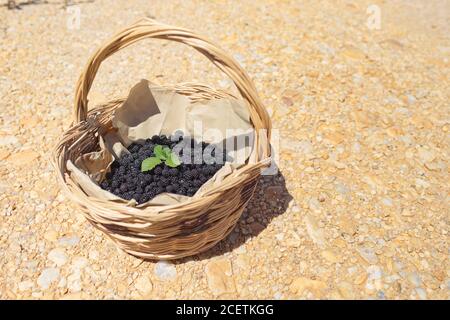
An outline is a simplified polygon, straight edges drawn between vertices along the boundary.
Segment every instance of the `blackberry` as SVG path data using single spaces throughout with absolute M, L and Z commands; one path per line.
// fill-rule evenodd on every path
M 118 170 L 117 173 L 121 174 L 119 175 L 124 175 L 126 171 L 126 167 L 125 166 L 121 166 Z
M 137 199 L 138 198 L 142 196 L 142 192 L 137 192 L 136 190 L 133 195 L 133 198 Z
M 149 149 L 151 150 L 147 150 L 143 153 L 144 159 L 152 156 L 153 154 L 153 150 Z
M 128 192 L 128 186 L 126 185 L 128 184 L 122 183 L 120 187 L 120 192 L 125 193 L 127 190 Z
M 130 168 L 129 171 L 130 172 L 132 176 L 136 177 L 140 172 L 140 167 L 138 166 L 134 166 Z
M 189 196 L 193 196 L 197 190 L 198 189 L 193 188 L 189 188 L 187 191 L 187 195 Z
M 185 171 L 183 175 L 185 179 L 190 180 L 194 179 L 193 178 L 193 174 L 192 176 L 191 171 Z
M 199 188 L 202 184 L 201 180 L 195 179 L 192 183 L 193 186 Z
M 183 185 L 182 183 L 182 187 L 185 187 L 183 188 L 188 189 L 192 186 L 190 181 L 189 182 L 185 182 Z
M 173 184 L 177 183 L 179 181 L 178 177 L 174 176 L 173 176 L 169 178 L 169 181 Z
M 120 167 L 120 166 L 119 162 L 116 162 L 116 161 L 112 163 L 111 166 L 112 171 L 114 171 Z
M 198 177 L 199 173 L 197 169 L 192 169 L 191 172 L 192 177 L 194 178 Z
M 111 188 L 115 189 L 119 187 L 119 182 L 115 180 L 114 179 L 111 183 Z
M 132 156 L 128 154 L 126 155 L 124 155 L 119 161 L 119 162 L 122 166 L 126 166 L 130 164 L 132 159 Z
M 124 199 L 129 200 L 133 198 L 140 204 L 150 200 L 160 193 L 167 192 L 183 195 L 193 196 L 201 186 L 217 172 L 224 165 L 215 161 L 215 156 L 219 160 L 227 158 L 225 152 L 205 142 L 198 142 L 190 137 L 183 137 L 181 132 L 177 132 L 178 136 L 174 135 L 169 137 L 164 135 L 155 136 L 140 143 L 132 143 L 127 148 L 130 153 L 125 154 L 119 159 L 113 162 L 110 171 L 99 185 L 102 189 L 107 190 Z M 173 150 L 179 151 L 182 162 L 178 167 L 172 168 L 162 164 L 156 166 L 153 170 L 143 173 L 139 170 L 143 160 L 154 155 L 154 147 L 158 144 L 168 146 Z
M 102 189 L 108 189 L 109 187 L 109 182 L 105 180 L 106 181 L 103 181 L 100 185 Z
M 127 149 L 132 153 L 138 152 L 141 147 L 142 146 L 136 143 L 132 143 Z

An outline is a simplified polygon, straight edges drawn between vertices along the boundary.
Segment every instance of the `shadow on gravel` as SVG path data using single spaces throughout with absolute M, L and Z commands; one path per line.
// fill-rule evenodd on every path
M 284 177 L 279 170 L 278 175 L 268 176 L 261 176 L 254 194 L 232 232 L 228 236 L 206 252 L 194 256 L 172 261 L 176 264 L 181 264 L 188 261 L 208 259 L 216 256 L 220 256 L 239 247 L 250 239 L 259 235 L 271 222 L 274 218 L 282 214 L 287 210 L 289 202 L 293 199 L 286 187 Z

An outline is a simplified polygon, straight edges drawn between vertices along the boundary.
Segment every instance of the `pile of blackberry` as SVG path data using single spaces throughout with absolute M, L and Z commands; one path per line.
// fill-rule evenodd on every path
M 193 196 L 199 188 L 217 172 L 223 165 L 226 160 L 226 155 L 219 154 L 221 161 L 216 161 L 215 151 L 211 152 L 214 157 L 207 159 L 202 159 L 203 152 L 210 144 L 203 142 L 200 143 L 188 137 L 179 136 L 175 137 L 162 136 L 154 136 L 150 139 L 146 139 L 142 144 L 133 143 L 127 148 L 130 153 L 123 156 L 118 160 L 114 161 L 111 166 L 111 171 L 106 175 L 106 179 L 100 184 L 101 188 L 110 192 L 121 198 L 128 200 L 135 199 L 138 204 L 149 201 L 157 195 L 166 192 L 188 196 Z M 156 145 L 168 146 L 171 150 L 176 147 L 184 144 L 190 144 L 191 152 L 186 155 L 181 154 L 181 164 L 175 168 L 168 167 L 163 163 L 146 172 L 141 172 L 141 164 L 144 159 L 154 156 L 153 150 Z M 191 161 L 186 161 L 187 156 Z

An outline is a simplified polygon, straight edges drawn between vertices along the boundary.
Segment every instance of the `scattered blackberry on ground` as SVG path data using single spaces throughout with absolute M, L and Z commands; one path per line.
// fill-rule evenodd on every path
M 169 137 L 163 135 L 159 136 L 155 136 L 139 143 L 133 143 L 126 149 L 130 152 L 125 154 L 119 159 L 113 162 L 111 166 L 111 170 L 107 173 L 104 181 L 99 184 L 101 188 L 111 192 L 117 196 L 127 200 L 135 199 L 139 204 L 149 201 L 159 194 L 164 192 L 168 192 L 182 195 L 193 196 L 201 186 L 215 174 L 223 165 L 216 163 L 214 158 L 209 157 L 204 159 L 202 157 L 204 151 L 206 154 L 210 153 L 214 157 L 216 150 L 209 151 L 204 149 L 213 147 L 203 142 L 199 143 L 189 137 L 184 137 L 178 132 Z M 153 170 L 146 172 L 141 172 L 141 167 L 142 161 L 149 157 L 154 156 L 153 151 L 156 145 L 163 145 L 168 146 L 172 149 L 176 147 L 185 146 L 191 146 L 191 150 L 184 150 L 180 148 L 180 155 L 183 155 L 183 150 L 186 157 L 181 157 L 182 163 L 178 167 L 172 168 L 163 163 L 157 166 Z M 184 163 L 186 158 L 191 163 Z

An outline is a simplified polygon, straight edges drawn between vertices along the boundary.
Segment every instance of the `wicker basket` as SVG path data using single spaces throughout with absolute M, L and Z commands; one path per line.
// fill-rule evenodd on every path
M 53 152 L 52 161 L 58 173 L 59 180 L 68 197 L 79 205 L 86 218 L 97 228 L 103 231 L 122 249 L 130 254 L 148 259 L 176 259 L 200 253 L 210 248 L 229 234 L 238 220 L 255 189 L 261 169 L 270 163 L 270 147 L 269 142 L 271 126 L 270 119 L 257 94 L 254 86 L 246 73 L 236 62 L 213 43 L 188 30 L 162 24 L 150 19 L 144 19 L 119 33 L 94 53 L 77 82 L 75 102 L 75 124 L 65 133 Z M 88 93 L 101 63 L 114 53 L 144 38 L 155 38 L 176 41 L 189 45 L 205 55 L 221 70 L 233 80 L 249 109 L 252 124 L 259 133 L 255 136 L 252 154 L 258 160 L 254 163 L 244 165 L 231 175 L 226 177 L 220 185 L 213 188 L 201 197 L 181 204 L 138 208 L 90 197 L 72 180 L 66 166 L 67 160 L 74 161 L 81 154 L 98 150 L 99 146 L 99 137 L 112 128 L 112 115 L 115 109 L 123 103 L 124 99 L 112 101 L 88 111 Z M 209 99 L 230 96 L 230 94 L 200 84 L 184 83 L 169 88 L 192 99 Z

